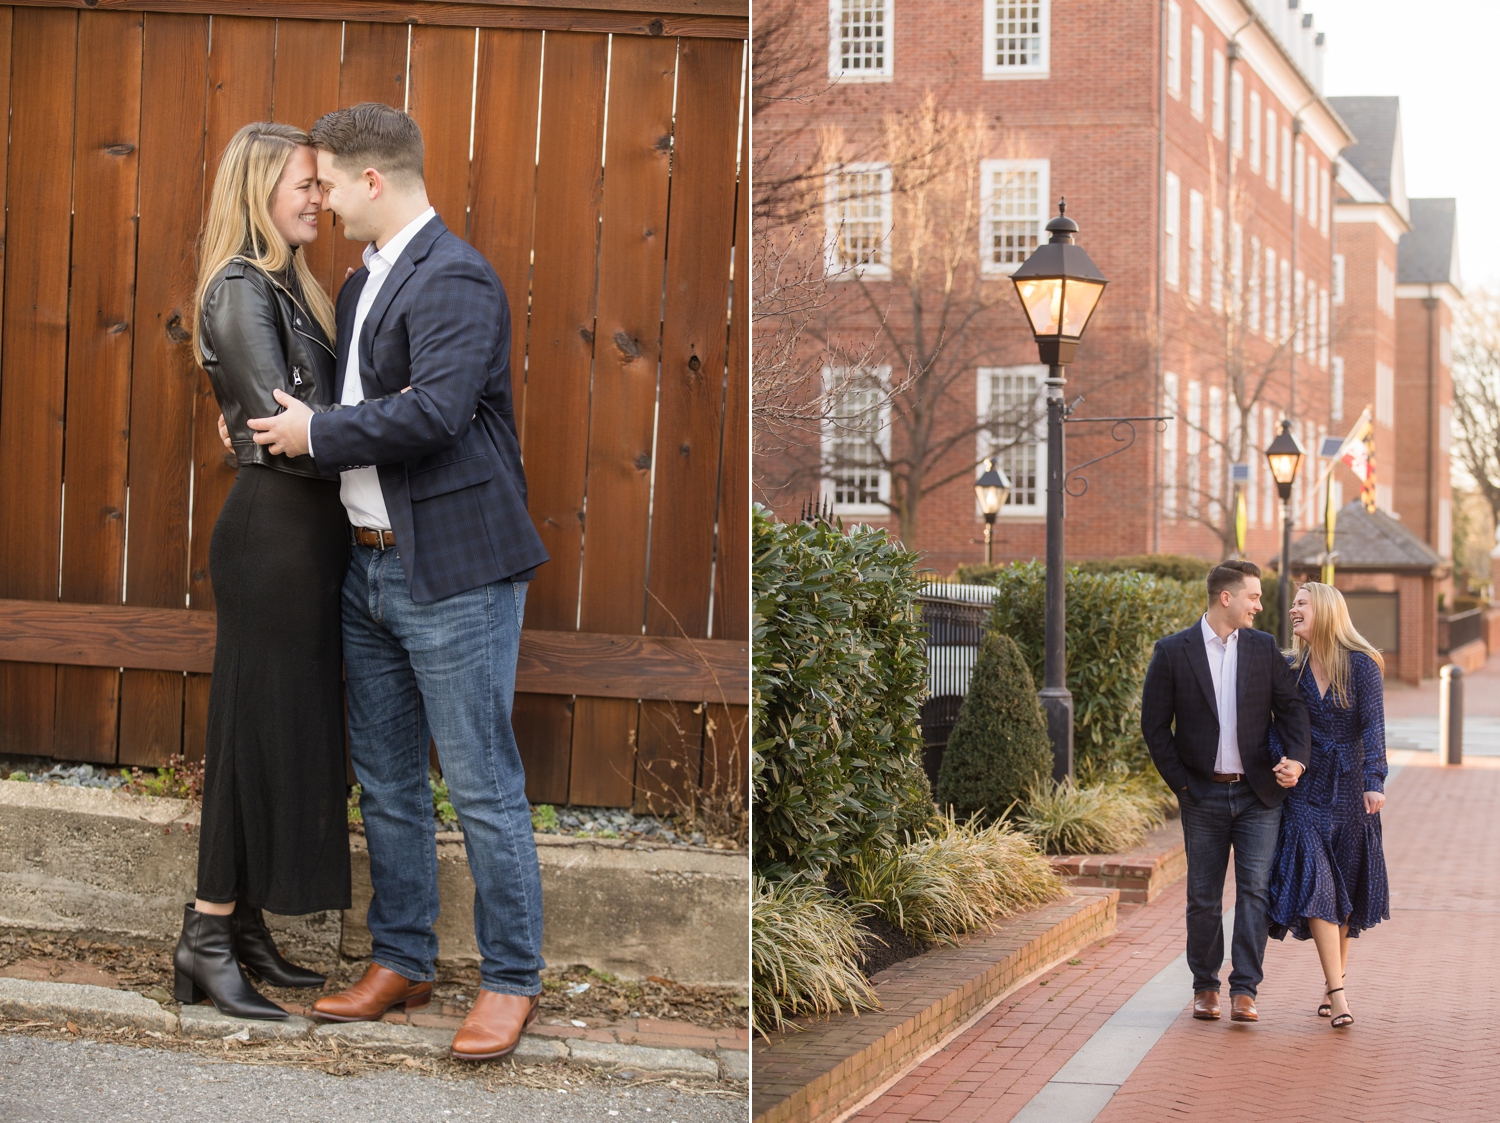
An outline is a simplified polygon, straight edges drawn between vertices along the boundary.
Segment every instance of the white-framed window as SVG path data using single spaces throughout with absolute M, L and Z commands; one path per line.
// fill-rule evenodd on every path
M 1033 517 L 1046 514 L 1046 434 L 1045 383 L 1048 368 L 1040 363 L 1009 367 L 978 368 L 976 382 L 979 430 L 975 459 L 993 456 L 1011 482 L 1011 490 L 999 517 Z
M 1440 404 L 1439 411 L 1438 448 L 1441 453 L 1446 454 L 1451 453 L 1452 443 L 1452 430 L 1453 412 L 1451 406 L 1447 404 Z
M 830 278 L 863 277 L 867 279 L 890 278 L 891 172 L 888 164 L 849 164 L 828 178 L 826 271 Z
M 1221 139 L 1225 137 L 1225 96 L 1226 68 L 1224 54 L 1215 48 L 1212 54 L 1212 128 L 1215 135 Z
M 1162 414 L 1173 419 L 1165 424 L 1161 439 L 1161 465 L 1162 511 L 1164 517 L 1176 519 L 1178 510 L 1178 433 L 1183 422 L 1179 414 L 1179 389 L 1178 376 L 1172 372 L 1164 372 Z
M 1319 226 L 1318 193 L 1319 177 L 1318 172 L 1318 164 L 1315 153 L 1309 151 L 1307 157 L 1305 183 L 1307 211 L 1309 224 L 1315 228 Z
M 983 160 L 980 171 L 981 196 L 980 257 L 983 273 L 1009 276 L 1040 244 L 1048 212 L 1049 166 L 1048 160 Z
M 1376 504 L 1378 509 L 1389 515 L 1393 513 L 1393 489 L 1391 484 L 1376 482 Z
M 1447 326 L 1439 328 L 1439 362 L 1443 367 L 1448 368 L 1452 366 L 1452 332 Z
M 1197 518 L 1200 513 L 1201 483 L 1202 409 L 1202 386 L 1198 380 L 1189 380 L 1187 388 L 1186 401 L 1186 487 L 1185 506 L 1187 518 Z
M 1336 423 L 1344 420 L 1344 360 L 1342 356 L 1333 355 L 1330 361 L 1330 420 Z
M 1289 259 L 1283 259 L 1280 263 L 1280 278 L 1279 282 L 1280 294 L 1280 330 L 1279 339 L 1284 340 L 1288 339 L 1291 331 L 1292 313 L 1292 280 Z
M 893 75 L 893 41 L 891 22 L 895 0 L 830 0 L 830 77 L 851 81 L 871 80 L 888 81 Z
M 1189 190 L 1188 243 L 1188 295 L 1190 299 L 1199 300 L 1203 295 L 1203 254 L 1204 196 L 1196 190 Z
M 1393 318 L 1395 314 L 1395 271 L 1382 260 L 1377 260 L 1377 305 L 1379 310 L 1386 315 Z
M 1221 208 L 1215 207 L 1212 211 L 1210 252 L 1210 305 L 1216 311 L 1222 311 L 1224 304 L 1223 295 L 1224 241 L 1224 216 Z
M 1345 255 L 1335 253 L 1332 257 L 1332 302 L 1335 306 L 1344 304 L 1345 299 Z
M 837 514 L 885 516 L 889 514 L 890 476 L 886 467 L 890 453 L 890 404 L 885 388 L 890 376 L 890 367 L 879 367 L 863 379 L 849 379 L 847 370 L 824 368 L 825 388 L 840 387 L 840 393 L 822 427 L 823 491 Z
M 1275 419 L 1275 411 L 1270 405 L 1264 405 L 1261 412 L 1261 440 L 1258 453 L 1254 458 L 1256 469 L 1261 473 L 1262 521 L 1265 526 L 1276 526 L 1276 504 L 1279 494 L 1269 473 L 1269 465 L 1264 455 L 1264 450 L 1269 447 L 1277 430 Z
M 1277 338 L 1276 328 L 1277 286 L 1276 253 L 1268 244 L 1265 249 L 1265 272 L 1264 276 L 1265 292 L 1265 309 L 1264 328 L 1267 339 L 1274 342 Z
M 1292 144 L 1292 134 L 1289 126 L 1281 126 L 1280 178 L 1281 184 L 1280 188 L 1283 199 L 1290 202 L 1292 198 L 1292 175 L 1293 167 Z
M 1329 168 L 1325 166 L 1320 169 L 1320 230 L 1325 238 L 1330 236 L 1331 210 L 1331 173 Z
M 1265 114 L 1265 160 L 1266 174 L 1268 185 L 1274 189 L 1278 183 L 1277 168 L 1277 116 L 1274 109 L 1268 107 Z
M 1049 74 L 1049 36 L 1050 0 L 984 0 L 984 44 L 983 73 L 986 78 L 1046 78 Z
M 1189 102 L 1192 113 L 1201 120 L 1204 114 L 1204 36 L 1201 28 L 1195 25 L 1190 30 L 1190 57 Z
M 1293 345 L 1296 353 L 1301 354 L 1307 349 L 1308 331 L 1308 305 L 1305 295 L 1305 275 L 1299 268 L 1294 274 L 1292 291 L 1293 297 L 1292 313 L 1293 321 Z
M 1329 292 L 1323 288 L 1319 292 L 1319 365 L 1326 370 L 1329 364 L 1329 355 L 1331 340 L 1331 324 Z
M 1244 85 L 1242 73 L 1237 69 L 1232 75 L 1230 81 L 1229 114 L 1229 125 L 1232 153 L 1237 156 L 1243 155 L 1244 149 Z
M 1376 365 L 1375 421 L 1389 428 L 1394 428 L 1395 411 L 1394 402 L 1394 371 L 1392 367 L 1377 360 Z
M 1235 315 L 1242 315 L 1244 304 L 1244 245 L 1243 228 L 1239 223 L 1231 222 L 1230 227 L 1229 271 L 1231 296 L 1230 309 Z
M 1305 173 L 1304 156 L 1304 146 L 1300 140 L 1296 140 L 1293 145 L 1292 165 L 1293 179 L 1293 199 L 1295 212 L 1300 215 L 1305 213 L 1304 196 Z
M 1241 453 L 1251 469 L 1245 485 L 1245 491 L 1247 524 L 1252 527 L 1257 526 L 1259 522 L 1258 485 L 1261 473 L 1256 462 L 1263 459 L 1253 446 L 1259 430 L 1259 403 L 1252 403 L 1246 416 L 1247 428 L 1246 439 L 1241 442 Z
M 1438 507 L 1438 540 L 1436 544 L 1436 548 L 1441 558 L 1452 558 L 1452 503 L 1450 498 L 1439 498 Z
M 1259 238 L 1252 236 L 1250 240 L 1250 270 L 1246 300 L 1244 305 L 1246 321 L 1245 328 L 1247 332 L 1254 333 L 1260 331 L 1261 311 L 1260 307 L 1261 293 L 1261 246 Z
M 1175 174 L 1169 171 L 1166 175 L 1165 221 L 1164 226 L 1165 280 L 1167 285 L 1176 288 L 1180 282 L 1180 260 L 1181 256 L 1180 233 L 1180 178 Z
M 1248 156 L 1251 173 L 1259 173 L 1261 166 L 1261 98 L 1258 91 L 1252 90 L 1249 95 L 1248 126 Z
M 1224 447 L 1224 394 L 1222 388 L 1210 385 L 1208 393 L 1208 458 L 1209 462 L 1208 513 L 1211 521 L 1217 521 L 1222 517 L 1223 510 L 1220 498 L 1223 481 Z
M 1167 71 L 1166 79 L 1168 92 L 1175 98 L 1181 98 L 1181 6 L 1174 0 L 1169 0 L 1167 22 L 1167 42 L 1166 49 Z

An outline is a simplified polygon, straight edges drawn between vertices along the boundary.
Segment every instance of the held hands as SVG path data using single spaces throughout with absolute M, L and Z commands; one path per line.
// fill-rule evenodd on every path
M 222 413 L 218 416 L 218 432 L 221 440 L 229 452 L 234 452 L 233 444 L 228 432 L 226 422 Z
M 1291 788 L 1296 785 L 1300 776 L 1304 770 L 1304 766 L 1299 762 L 1289 759 L 1282 759 L 1273 768 L 1277 783 L 1284 788 Z
M 1370 791 L 1364 792 L 1364 805 L 1367 814 L 1374 814 L 1379 812 L 1383 806 L 1386 798 L 1383 792 Z
M 294 457 L 306 455 L 308 451 L 308 436 L 312 410 L 299 400 L 277 388 L 273 392 L 276 402 L 283 407 L 283 412 L 274 417 L 249 419 L 248 424 L 251 429 L 256 431 L 253 439 L 259 445 L 268 446 L 272 453 Z

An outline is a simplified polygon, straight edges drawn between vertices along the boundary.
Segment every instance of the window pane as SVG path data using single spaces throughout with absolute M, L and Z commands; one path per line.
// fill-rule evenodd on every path
M 1036 374 L 997 371 L 989 374 L 990 384 L 989 415 L 986 422 L 996 461 L 1011 481 L 1012 486 L 1006 504 L 1012 507 L 1035 507 L 1040 503 L 1042 486 L 1040 456 L 1042 446 L 1038 438 L 1037 404 L 1038 378 Z
M 991 259 L 995 265 L 1019 265 L 1037 248 L 1042 222 L 1042 203 L 1039 171 L 1034 170 L 1001 170 L 993 173 L 990 217 L 992 234 Z
M 885 69 L 885 37 L 884 32 L 885 0 L 841 0 L 839 52 L 841 68 L 847 71 L 880 71 Z
M 1042 48 L 1042 3 L 1037 0 L 1029 2 L 1014 2 L 1010 0 L 995 0 L 996 22 L 995 63 L 996 67 L 1036 67 L 1043 65 Z
M 839 173 L 837 185 L 838 192 L 837 221 L 839 225 L 838 242 L 839 263 L 843 266 L 884 265 L 884 208 L 883 173 L 879 171 Z
M 845 392 L 835 407 L 831 455 L 833 462 L 831 477 L 835 504 L 871 504 L 881 502 L 880 393 L 876 387 L 855 387 Z

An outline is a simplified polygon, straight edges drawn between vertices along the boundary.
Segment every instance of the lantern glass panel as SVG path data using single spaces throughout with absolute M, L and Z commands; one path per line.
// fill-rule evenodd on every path
M 1066 285 L 1061 335 L 1071 338 L 1080 338 L 1088 321 L 1104 289 L 1103 283 L 1069 278 Z
M 1062 298 L 1064 281 L 1060 278 L 1029 278 L 1016 282 L 1017 290 L 1035 336 L 1057 336 L 1062 322 Z
M 1296 453 L 1271 453 L 1267 457 L 1272 475 L 1275 481 L 1280 484 L 1289 484 L 1295 481 L 1302 456 Z

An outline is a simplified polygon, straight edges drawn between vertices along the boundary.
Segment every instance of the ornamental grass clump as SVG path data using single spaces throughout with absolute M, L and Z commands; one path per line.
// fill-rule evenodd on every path
M 862 855 L 841 871 L 851 898 L 871 907 L 888 922 L 919 941 L 952 943 L 959 935 L 986 927 L 993 920 L 1056 898 L 1064 891 L 1061 880 L 1031 840 L 1004 821 L 985 824 L 973 818 L 960 822 L 952 814 L 936 818 L 916 837 L 890 852 Z
M 1127 850 L 1141 842 L 1149 830 L 1163 822 L 1165 811 L 1153 795 L 1129 790 L 1117 784 L 1104 783 L 1081 787 L 1066 780 L 1060 783 L 1042 782 L 1030 791 L 1014 817 L 1016 825 L 1035 840 L 1042 849 L 1053 854 L 1079 854 L 1116 853 Z
M 859 968 L 860 938 L 857 926 L 863 909 L 833 896 L 824 884 L 797 875 L 776 881 L 755 877 L 751 929 L 752 973 L 752 1026 L 762 1036 L 788 1028 L 786 1019 L 800 1014 L 829 1015 L 846 1006 L 853 1010 L 879 1008 L 878 998 Z

